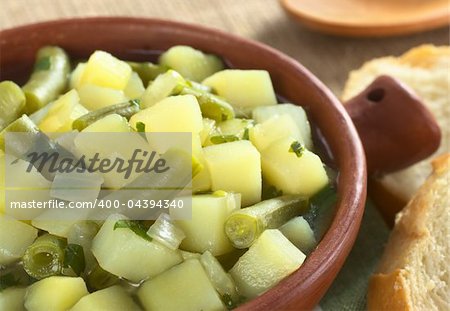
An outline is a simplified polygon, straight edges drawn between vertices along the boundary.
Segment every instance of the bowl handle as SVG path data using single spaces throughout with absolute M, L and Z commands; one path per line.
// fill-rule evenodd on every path
M 411 89 L 394 78 L 387 76 L 380 76 L 375 80 L 362 92 L 344 104 L 356 127 L 365 150 L 368 172 L 372 174 L 381 174 L 399 170 L 428 157 L 439 147 L 441 136 L 440 129 L 433 116 Z

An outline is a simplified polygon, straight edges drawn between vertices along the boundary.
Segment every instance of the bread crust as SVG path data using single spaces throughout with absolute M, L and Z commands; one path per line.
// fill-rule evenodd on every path
M 450 154 L 445 154 L 432 162 L 433 170 L 432 174 L 405 208 L 397 216 L 394 230 L 392 232 L 376 273 L 370 278 L 368 294 L 368 310 L 450 310 L 449 260 L 450 254 L 449 225 L 450 217 L 449 190 L 450 168 Z

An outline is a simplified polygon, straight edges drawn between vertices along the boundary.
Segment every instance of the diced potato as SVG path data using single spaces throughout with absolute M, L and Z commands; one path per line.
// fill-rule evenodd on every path
M 79 117 L 89 112 L 80 103 L 79 95 L 76 90 L 71 90 L 57 99 L 49 110 L 47 115 L 43 118 L 39 124 L 39 128 L 44 132 L 66 132 L 72 130 L 72 122 Z
M 248 206 L 261 200 L 262 181 L 261 176 L 261 161 L 259 151 L 248 141 L 244 140 L 226 143 L 210 146 L 204 148 L 206 162 L 210 173 L 212 185 L 212 190 L 220 190 L 236 192 L 240 193 L 242 197 L 242 206 Z
M 203 127 L 200 133 L 201 142 L 202 146 L 206 146 L 207 144 L 207 140 L 209 140 L 211 134 L 215 132 L 215 128 L 216 124 L 215 120 L 210 119 L 206 118 L 203 118 Z
M 141 107 L 146 108 L 150 107 L 154 105 L 165 98 L 170 96 L 174 94 L 179 89 L 180 85 L 184 85 L 186 81 L 184 79 L 179 73 L 173 70 L 169 70 L 162 74 L 158 75 L 156 79 L 149 84 L 142 96 Z
M 285 194 L 298 194 L 307 196 L 311 196 L 328 184 L 328 178 L 325 169 L 321 160 L 318 156 L 306 149 L 299 158 L 294 152 L 289 151 L 291 145 L 294 139 L 290 138 L 286 138 L 273 143 L 261 153 L 262 168 L 264 176 L 268 183 Z
M 218 95 L 223 97 L 236 108 L 249 109 L 253 108 L 257 106 L 276 105 L 277 101 L 270 77 L 269 73 L 264 70 L 248 70 L 228 69 L 216 73 L 203 81 L 202 83 L 213 88 L 217 93 Z
M 6 265 L 20 259 L 23 255 L 27 247 L 33 243 L 37 236 L 38 232 L 36 229 L 31 226 L 6 215 L 0 215 L 0 265 Z
M 26 288 L 14 287 L 9 287 L 0 291 L 0 310 L 9 311 L 26 311 L 24 304 L 24 299 Z
M 256 107 L 252 112 L 252 116 L 254 120 L 258 123 L 262 123 L 276 115 L 282 116 L 287 115 L 293 120 L 297 128 L 298 134 L 291 136 L 295 138 L 300 137 L 303 142 L 308 150 L 313 150 L 313 143 L 312 141 L 310 124 L 307 117 L 305 110 L 301 107 L 293 104 L 285 103 L 287 104 L 280 104 L 272 106 Z
M 86 63 L 78 63 L 76 67 L 72 72 L 70 76 L 69 87 L 71 89 L 78 89 L 80 86 L 81 77 L 83 73 L 86 66 Z
M 226 310 L 218 294 L 215 290 L 201 264 L 197 259 L 189 259 L 152 279 L 145 282 L 138 291 L 138 297 L 145 309 L 155 311 L 196 311 L 203 310 L 207 311 Z
M 154 241 L 150 242 L 135 234 L 132 230 L 125 228 L 113 229 L 116 221 L 127 218 L 118 214 L 114 214 L 107 219 L 94 239 L 92 243 L 92 251 L 102 268 L 107 271 L 120 277 L 123 277 L 133 282 L 139 282 L 148 278 L 153 277 L 179 263 L 183 260 L 179 251 L 174 251 Z
M 203 253 L 208 250 L 214 255 L 224 254 L 233 250 L 233 248 L 224 231 L 224 223 L 232 211 L 240 208 L 240 199 L 238 194 L 228 193 L 221 191 L 214 194 L 200 195 L 194 195 L 192 198 L 192 219 L 187 220 L 175 220 L 178 227 L 182 229 L 186 236 L 182 242 L 180 248 L 187 251 Z M 171 209 L 170 213 L 173 218 L 177 219 L 176 214 L 178 210 Z
M 209 171 L 206 162 L 203 149 L 202 149 L 200 136 L 198 135 L 193 136 L 192 153 L 200 164 L 202 165 L 202 169 L 197 175 L 193 177 L 192 182 L 192 192 L 207 191 L 211 189 L 211 179 Z
M 135 128 L 137 122 L 143 122 L 147 132 L 190 132 L 197 135 L 203 128 L 202 117 L 200 109 L 196 98 L 191 95 L 181 95 L 179 96 L 172 96 L 162 100 L 156 104 L 137 113 L 130 118 L 130 124 Z
M 256 125 L 249 130 L 249 137 L 251 141 L 260 152 L 261 152 L 272 143 L 283 138 L 289 137 L 293 138 L 301 143 L 304 143 L 302 138 L 299 133 L 298 128 L 290 116 L 286 115 L 275 115 L 261 123 Z
M 159 59 L 161 65 L 171 68 L 179 72 L 184 77 L 199 82 L 218 71 L 224 68 L 223 62 L 215 55 L 206 54 L 189 46 L 174 46 L 161 55 L 160 60 Z
M 133 300 L 126 292 L 121 286 L 116 285 L 105 289 L 100 290 L 85 296 L 80 299 L 69 311 L 103 311 L 139 311 L 140 309 Z
M 78 301 L 84 296 L 89 294 L 83 279 L 80 277 L 53 276 L 41 280 L 33 284 L 27 288 L 25 298 L 25 306 L 28 311 L 67 311 Z
M 128 100 L 123 91 L 115 89 L 103 87 L 92 84 L 83 84 L 78 90 L 80 98 L 80 103 L 87 109 L 92 111 L 112 105 L 122 103 Z
M 311 251 L 317 244 L 313 231 L 308 223 L 301 215 L 292 219 L 278 229 L 293 243 L 293 244 L 305 254 L 309 254 Z
M 116 132 L 131 132 L 131 128 L 128 123 L 127 119 L 117 114 L 110 114 L 95 122 L 90 125 L 83 130 L 83 132 L 103 132 L 107 133 Z
M 262 234 L 243 256 L 242 255 L 230 271 L 230 273 L 236 283 L 239 294 L 244 296 L 249 299 L 253 298 L 263 293 L 274 286 L 281 280 L 289 275 L 300 267 L 306 256 L 299 250 L 277 229 L 265 230 Z
M 139 76 L 136 72 L 132 72 L 132 73 L 128 82 L 128 83 L 125 88 L 124 91 L 125 96 L 130 99 L 136 99 L 141 97 L 145 90 L 144 84 Z
M 103 51 L 95 51 L 90 57 L 80 79 L 80 85 L 89 84 L 93 84 L 98 86 L 120 90 L 124 90 L 130 78 L 132 70 L 130 66 L 125 62 L 120 60 L 108 53 Z

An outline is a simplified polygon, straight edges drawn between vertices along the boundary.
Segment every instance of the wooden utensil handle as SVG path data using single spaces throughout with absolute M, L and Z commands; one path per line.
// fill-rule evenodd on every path
M 380 76 L 358 95 L 346 102 L 345 106 L 357 129 L 366 153 L 368 173 L 373 174 L 381 174 L 395 171 L 404 168 L 429 156 L 439 147 L 441 138 L 440 129 L 433 116 L 411 89 L 394 78 L 387 76 Z

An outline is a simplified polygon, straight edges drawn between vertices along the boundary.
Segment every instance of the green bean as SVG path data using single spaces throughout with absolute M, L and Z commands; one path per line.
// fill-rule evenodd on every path
M 4 81 L 0 83 L 0 131 L 4 129 L 8 125 L 19 117 L 21 112 L 25 106 L 25 96 L 23 92 L 20 87 L 13 82 L 9 81 Z
M 188 86 L 182 89 L 181 94 L 186 95 L 193 95 L 197 98 L 203 117 L 207 118 L 212 119 L 218 122 L 223 121 L 234 118 L 235 114 L 232 106 L 225 101 L 219 97 L 213 94 L 193 88 Z
M 11 123 L 5 128 L 0 132 L 0 148 L 5 151 L 5 137 L 7 132 L 20 132 L 36 134 L 40 131 L 38 128 L 30 118 L 26 115 L 22 115 L 21 117 Z M 18 151 L 22 156 L 27 150 L 30 146 L 30 141 L 18 141 L 14 143 L 14 147 L 20 147 Z
M 149 82 L 155 79 L 158 75 L 163 73 L 167 71 L 168 69 L 167 67 L 159 65 L 154 64 L 150 62 L 137 62 L 127 61 L 128 65 L 129 64 L 133 71 L 137 73 L 143 82 L 144 86 L 148 86 Z
M 109 106 L 90 112 L 73 121 L 72 128 L 80 131 L 96 121 L 101 119 L 106 116 L 112 114 L 118 114 L 128 119 L 133 115 L 139 111 L 139 100 L 129 100 L 127 102 Z
M 269 229 L 278 228 L 292 218 L 305 211 L 308 207 L 308 201 L 306 197 L 295 195 L 287 195 L 260 202 L 252 206 L 235 211 L 230 215 L 225 223 L 225 232 L 232 243 L 237 248 L 247 248 L 255 241 L 264 230 Z
M 63 268 L 65 243 L 64 239 L 48 234 L 44 234 L 36 239 L 33 244 L 29 246 L 26 250 L 22 260 L 25 271 L 31 276 L 37 279 L 41 279 L 47 277 L 60 274 Z
M 100 290 L 111 286 L 118 283 L 120 279 L 116 276 L 108 272 L 103 269 L 97 264 L 89 273 L 86 278 L 86 282 L 90 290 Z
M 30 114 L 46 105 L 50 102 L 55 99 L 66 89 L 68 81 L 68 77 L 70 70 L 70 62 L 68 57 L 64 50 L 58 47 L 52 46 L 47 46 L 40 49 L 37 54 L 34 70 L 29 80 L 22 88 L 26 97 L 26 105 L 25 109 L 26 113 Z

